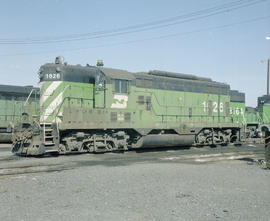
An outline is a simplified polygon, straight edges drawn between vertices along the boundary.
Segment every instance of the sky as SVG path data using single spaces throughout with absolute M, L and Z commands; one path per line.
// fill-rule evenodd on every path
M 266 79 L 267 65 L 266 61 L 270 56 L 270 41 L 265 38 L 270 35 L 270 0 L 171 0 L 68 0 L 0 0 L 0 84 L 21 85 L 29 85 L 38 86 L 38 69 L 42 64 L 54 62 L 55 56 L 62 56 L 68 64 L 95 65 L 98 59 L 103 59 L 105 67 L 117 68 L 135 72 L 154 70 L 160 70 L 197 75 L 212 78 L 212 80 L 229 84 L 231 88 L 246 93 L 246 105 L 255 107 L 257 103 L 257 97 L 266 94 Z

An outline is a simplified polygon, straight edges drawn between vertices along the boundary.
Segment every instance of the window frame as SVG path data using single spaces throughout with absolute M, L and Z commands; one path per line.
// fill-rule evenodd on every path
M 120 79 L 113 79 L 113 92 L 115 93 L 124 94 L 128 94 L 129 92 L 129 82 L 128 80 Z M 123 91 L 123 82 L 127 83 L 126 84 L 125 87 L 125 91 Z M 118 88 L 116 88 L 116 85 L 118 84 Z M 119 82 L 119 85 L 118 83 L 115 82 Z M 119 90 L 116 90 L 117 89 Z

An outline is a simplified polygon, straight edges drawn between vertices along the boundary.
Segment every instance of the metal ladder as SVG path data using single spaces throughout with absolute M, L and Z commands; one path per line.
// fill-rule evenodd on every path
M 52 123 L 42 123 L 41 125 L 43 133 L 43 142 L 45 146 L 51 146 L 55 145 L 53 137 L 53 134 Z

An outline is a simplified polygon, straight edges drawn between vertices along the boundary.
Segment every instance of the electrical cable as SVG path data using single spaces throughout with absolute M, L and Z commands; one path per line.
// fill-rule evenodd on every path
M 268 0 L 239 0 L 234 2 L 225 4 L 191 13 L 153 22 L 139 25 L 135 25 L 122 28 L 108 30 L 83 34 L 73 35 L 63 37 L 50 38 L 46 40 L 45 38 L 41 39 L 35 39 L 33 38 L 17 40 L 4 39 L 0 39 L 0 45 L 13 44 L 41 44 L 56 43 L 60 43 L 74 41 L 78 41 L 110 37 L 146 31 L 162 28 L 193 21 L 198 20 L 220 14 L 239 9 L 260 3 Z M 182 20 L 178 21 L 181 17 Z
M 268 16 L 264 16 L 238 22 L 227 24 L 205 28 L 194 30 L 193 31 L 177 33 L 173 34 L 163 35 L 155 37 L 142 39 L 137 40 L 127 41 L 111 44 L 93 46 L 93 47 L 76 48 L 72 49 L 60 49 L 57 51 L 46 51 L 34 53 L 26 53 L 6 54 L 0 54 L 1 57 L 6 56 L 15 56 L 28 55 L 45 54 L 50 53 L 67 52 L 73 51 L 86 50 L 95 48 L 106 47 L 122 45 L 135 43 L 154 40 L 163 39 L 180 36 L 188 35 L 201 32 L 215 30 L 226 28 L 233 26 L 242 24 L 246 24 L 256 22 L 261 20 L 270 19 L 270 15 Z

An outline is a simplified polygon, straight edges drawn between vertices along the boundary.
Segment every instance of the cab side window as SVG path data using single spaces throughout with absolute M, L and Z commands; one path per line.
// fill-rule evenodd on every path
M 114 84 L 114 91 L 117 93 L 128 93 L 128 84 L 127 80 L 123 80 L 115 79 Z

